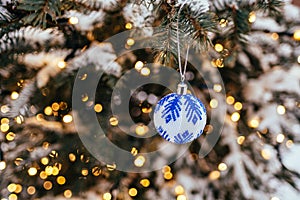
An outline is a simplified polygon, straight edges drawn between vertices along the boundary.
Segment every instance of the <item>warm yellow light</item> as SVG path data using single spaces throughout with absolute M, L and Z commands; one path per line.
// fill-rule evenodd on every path
M 68 114 L 64 116 L 63 119 L 64 123 L 71 123 L 73 121 L 73 117 L 69 114 Z
M 218 101 L 216 99 L 212 99 L 210 102 L 210 107 L 213 108 L 217 108 L 218 106 Z
M 57 65 L 60 69 L 64 69 L 66 66 L 67 65 L 65 61 L 59 61 L 57 64 Z
M 224 50 L 224 48 L 222 44 L 217 43 L 216 45 L 215 43 L 215 47 L 214 47 L 217 52 L 220 52 Z
M 149 128 L 147 126 L 143 125 L 140 125 L 136 126 L 136 127 L 135 131 L 137 135 L 142 136 L 146 134 L 149 130 Z
M 224 66 L 224 59 L 223 58 L 219 58 L 217 59 L 216 59 L 214 63 L 216 64 L 214 65 L 220 68 L 223 68 Z
M 32 195 L 36 193 L 36 190 L 34 186 L 29 186 L 27 189 L 27 193 L 30 195 Z
M 283 105 L 279 105 L 277 108 L 277 113 L 280 115 L 284 115 L 286 111 L 285 107 Z
M 126 42 L 128 46 L 133 46 L 135 44 L 135 40 L 131 38 L 128 38 Z
M 17 200 L 18 198 L 19 197 L 15 194 L 10 194 L 8 198 L 8 200 Z
M 151 72 L 149 68 L 148 67 L 144 67 L 142 68 L 140 74 L 141 72 L 141 75 L 145 76 L 149 76 Z
M 83 102 L 87 102 L 89 98 L 90 97 L 86 94 L 83 94 L 81 98 L 81 99 Z
M 256 16 L 255 12 L 250 12 L 248 20 L 250 23 L 254 23 L 256 20 Z
M 138 71 L 139 71 L 144 67 L 144 63 L 141 61 L 137 61 L 135 65 L 135 69 Z
M 7 190 L 12 193 L 13 192 L 15 191 L 17 187 L 16 184 L 12 183 L 7 186 Z
M 283 134 L 278 134 L 276 138 L 276 140 L 278 143 L 282 143 L 284 141 L 285 137 Z
M 210 171 L 209 178 L 211 180 L 217 180 L 220 176 L 220 172 L 218 171 L 212 171 L 211 173 Z
M 177 196 L 176 200 L 187 200 L 187 197 L 185 195 L 181 194 L 182 195 Z
M 222 90 L 222 86 L 219 84 L 214 84 L 213 89 L 215 92 L 221 92 Z
M 103 200 L 111 200 L 112 198 L 112 197 L 111 193 L 107 193 L 109 192 L 103 194 Z
M 9 119 L 7 118 L 2 118 L 1 120 L 1 124 L 9 124 Z
M 28 174 L 31 176 L 35 176 L 37 173 L 37 169 L 34 167 L 30 167 L 28 170 Z
M 6 167 L 6 162 L 4 161 L 0 161 L 0 170 L 4 170 Z
M 234 104 L 234 108 L 239 111 L 240 110 L 244 107 L 243 106 L 241 102 L 237 102 Z
M 271 153 L 269 149 L 265 149 L 261 150 L 261 155 L 265 160 L 269 160 L 271 157 Z
M 300 56 L 298 56 L 297 61 L 300 65 Z
M 259 119 L 258 118 L 254 118 L 252 119 L 248 122 L 248 126 L 252 128 L 257 128 L 259 125 Z
M 180 195 L 184 194 L 185 190 L 184 189 L 181 185 L 179 185 L 175 187 L 175 193 L 176 195 Z
M 37 114 L 36 116 L 36 120 L 39 121 L 43 121 L 44 118 L 43 114 L 39 113 L 41 114 Z
M 41 157 L 41 162 L 43 165 L 47 165 L 49 162 L 49 158 L 45 157 L 43 157 L 42 159 Z
M 239 121 L 240 117 L 240 114 L 238 112 L 234 112 L 231 116 L 231 120 L 234 122 L 235 122 Z
M 95 112 L 100 113 L 103 109 L 102 105 L 100 104 L 96 104 L 94 107 Z
M 0 130 L 3 132 L 7 132 L 9 129 L 9 125 L 7 124 L 1 124 L 0 126 Z
M 52 188 L 52 182 L 48 181 L 45 181 L 43 185 L 43 187 L 47 190 L 51 190 Z
M 45 169 L 45 171 L 48 176 L 52 175 L 53 171 L 53 167 L 51 166 L 47 166 Z
M 48 177 L 47 173 L 44 171 L 43 170 L 40 174 L 40 178 L 44 180 L 45 179 Z M 52 173 L 48 175 L 50 175 L 53 173 L 51 172 Z
M 5 114 L 5 113 L 9 112 L 10 109 L 9 108 L 7 105 L 3 105 L 3 107 L 2 105 L 0 109 L 1 111 L 1 112 Z
M 107 164 L 106 166 L 109 171 L 111 171 L 115 170 L 117 166 L 115 165 L 117 164 Z
M 225 163 L 221 163 L 218 165 L 218 169 L 221 171 L 223 171 L 227 170 L 227 165 Z
M 273 33 L 272 32 L 271 37 L 273 40 L 278 40 L 279 39 L 279 35 L 277 33 Z
M 300 30 L 296 30 L 293 35 L 294 39 L 298 41 L 300 41 Z
M 224 19 L 221 19 L 219 23 L 221 27 L 226 27 L 228 23 L 228 20 Z
M 15 134 L 16 133 L 10 132 L 6 134 L 6 139 L 9 141 L 13 141 L 15 138 Z
M 129 22 L 125 24 L 125 28 L 130 30 L 130 28 L 131 30 L 133 26 L 132 23 Z
M 53 114 L 53 111 L 51 107 L 49 106 L 48 106 L 44 109 L 44 113 L 49 116 Z
M 164 178 L 167 180 L 169 180 L 173 178 L 173 174 L 171 172 L 168 172 L 164 173 Z
M 15 117 L 15 120 L 17 124 L 22 124 L 24 121 L 25 120 L 23 116 L 22 115 L 18 115 L 20 116 Z
M 140 184 L 144 187 L 149 187 L 150 183 L 151 182 L 147 179 L 142 179 L 140 182 Z
M 73 16 L 74 17 L 70 17 L 69 19 L 69 23 L 74 25 L 77 24 L 78 24 L 79 20 L 78 18 Z
M 135 197 L 136 196 L 138 192 L 136 188 L 130 188 L 128 192 L 130 196 Z
M 19 93 L 15 91 L 14 90 L 11 94 L 11 99 L 14 100 L 18 98 L 19 97 Z
M 134 165 L 137 167 L 142 167 L 145 163 L 146 160 L 145 157 L 140 155 L 140 156 L 137 157 L 134 161 Z
M 286 142 L 286 146 L 289 148 L 291 148 L 294 144 L 295 143 L 291 140 L 289 140 Z
M 64 193 L 65 198 L 71 198 L 72 196 L 72 191 L 70 190 L 65 190 Z
M 138 149 L 137 149 L 134 147 L 132 147 L 131 152 L 132 155 L 135 156 L 138 154 Z
M 61 176 L 58 176 L 57 179 L 57 183 L 60 185 L 62 185 L 66 183 L 66 181 L 65 177 Z
M 52 175 L 56 176 L 57 175 L 59 174 L 59 170 L 58 167 L 54 166 L 53 167 Z
M 54 102 L 51 107 L 52 107 L 53 111 L 58 111 L 60 107 L 58 103 Z
M 149 107 L 143 107 L 142 110 L 142 112 L 147 114 L 152 112 L 152 108 L 151 107 L 147 108 Z
M 81 174 L 84 176 L 87 176 L 89 172 L 87 168 L 86 170 L 85 168 L 81 170 Z
M 71 162 L 75 162 L 76 160 L 76 155 L 72 153 L 69 154 L 69 159 Z
M 164 166 L 162 170 L 163 173 L 166 173 L 171 171 L 171 168 L 168 166 Z
M 93 167 L 92 170 L 92 174 L 95 176 L 99 176 L 101 174 L 102 170 L 97 166 L 95 167 Z
M 60 102 L 59 105 L 61 110 L 66 110 L 68 106 L 69 105 L 65 102 Z
M 232 96 L 228 96 L 226 99 L 227 104 L 231 105 L 234 104 L 235 100 L 236 99 Z
M 115 117 L 111 117 L 109 120 L 111 126 L 117 126 L 118 124 L 118 119 Z
M 16 186 L 16 190 L 14 192 L 18 194 L 19 193 L 21 193 L 23 189 L 22 185 L 18 184 Z
M 239 136 L 237 139 L 237 143 L 240 145 L 242 145 L 243 144 L 245 140 L 245 136 Z

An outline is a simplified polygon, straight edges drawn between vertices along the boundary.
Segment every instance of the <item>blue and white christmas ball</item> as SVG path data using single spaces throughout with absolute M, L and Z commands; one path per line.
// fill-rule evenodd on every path
M 174 93 L 171 93 L 160 100 L 156 106 L 154 113 L 154 124 L 157 131 L 162 137 L 168 141 L 175 143 L 180 144 L 191 142 L 200 136 L 203 132 L 204 126 L 205 128 L 207 118 L 206 114 L 206 110 L 203 104 L 199 99 L 194 96 L 190 94 L 186 94 L 182 95 Z

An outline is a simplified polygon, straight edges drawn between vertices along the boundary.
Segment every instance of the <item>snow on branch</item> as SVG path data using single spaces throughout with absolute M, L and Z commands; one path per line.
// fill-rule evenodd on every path
M 129 4 L 123 8 L 123 15 L 126 21 L 132 23 L 134 28 L 140 29 L 142 31 L 142 35 L 149 36 L 151 36 L 153 32 L 152 28 L 149 27 L 152 26 L 152 25 L 154 21 L 154 15 L 153 17 L 151 10 L 151 6 L 149 9 L 143 4 L 139 5 L 135 4 Z
M 281 68 L 277 68 L 265 73 L 257 79 L 252 79 L 251 78 L 244 91 L 244 95 L 247 100 L 259 104 L 265 104 L 273 99 L 272 92 L 283 92 L 294 93 L 300 96 L 300 87 L 299 83 L 300 79 L 300 69 L 298 66 L 294 66 L 289 70 L 285 70 Z
M 35 49 L 41 46 L 51 46 L 60 45 L 64 44 L 65 41 L 63 33 L 53 28 L 49 28 L 45 30 L 43 30 L 39 28 L 29 26 L 27 27 L 23 27 L 18 30 L 13 31 L 6 34 L 0 39 L 0 53 L 4 52 L 5 51 L 9 51 L 19 47 L 20 46 L 24 47 L 25 46 L 30 46 Z
M 75 2 L 80 3 L 88 7 L 96 9 L 100 9 L 100 8 L 106 11 L 113 11 L 120 7 L 121 3 L 121 0 L 75 0 Z
M 10 21 L 12 18 L 12 16 L 10 12 L 5 8 L 1 6 L 0 7 L 0 22 L 3 21 Z
M 201 14 L 206 12 L 209 11 L 209 1 L 207 0 L 178 0 L 178 4 L 177 2 L 176 6 L 180 7 L 186 3 L 189 8 L 191 16 L 196 17 L 200 16 Z
M 70 61 L 69 65 L 70 65 L 66 70 L 71 73 L 74 70 L 78 69 L 83 66 L 91 65 L 94 66 L 97 71 L 102 69 L 105 73 L 113 75 L 119 77 L 121 74 L 121 66 L 115 61 L 117 58 L 113 49 L 112 45 L 109 43 L 103 43 L 93 42 L 90 47 L 81 54 Z
M 105 14 L 102 10 L 97 11 L 93 11 L 88 14 L 86 14 L 73 10 L 66 12 L 65 16 L 69 18 L 70 17 L 77 17 L 78 19 L 78 23 L 74 25 L 76 29 L 81 31 L 84 32 L 90 31 L 94 29 L 96 25 L 96 27 L 102 26 L 103 22 L 104 22 Z

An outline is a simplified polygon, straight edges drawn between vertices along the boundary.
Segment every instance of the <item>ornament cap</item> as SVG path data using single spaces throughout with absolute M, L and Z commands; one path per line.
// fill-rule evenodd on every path
M 182 82 L 178 84 L 177 90 L 177 94 L 182 95 L 188 94 L 187 93 L 187 84 L 183 82 Z

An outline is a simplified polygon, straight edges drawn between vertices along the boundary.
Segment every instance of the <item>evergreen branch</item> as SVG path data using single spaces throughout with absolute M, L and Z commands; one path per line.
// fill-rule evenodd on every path
M 13 17 L 11 13 L 5 8 L 1 6 L 0 7 L 0 24 L 11 21 Z
M 29 15 L 25 16 L 23 19 L 26 25 L 27 24 L 31 24 L 34 26 L 41 26 L 44 28 L 48 27 L 47 26 L 47 17 L 50 16 L 52 21 L 56 22 L 56 18 L 61 15 L 61 5 L 60 0 L 38 0 L 34 1 L 28 0 L 22 0 L 19 4 L 17 8 L 20 10 L 23 10 L 29 12 Z

